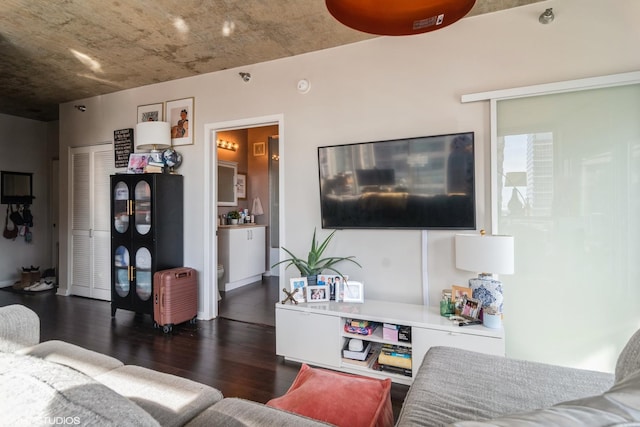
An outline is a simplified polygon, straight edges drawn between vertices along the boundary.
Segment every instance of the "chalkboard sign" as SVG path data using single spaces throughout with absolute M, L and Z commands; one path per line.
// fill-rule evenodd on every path
M 115 168 L 128 167 L 129 154 L 133 151 L 134 139 L 133 128 L 114 130 L 114 148 Z

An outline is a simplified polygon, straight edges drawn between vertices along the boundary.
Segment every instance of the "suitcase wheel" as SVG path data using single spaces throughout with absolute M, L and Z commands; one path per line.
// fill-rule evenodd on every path
M 195 318 L 190 319 L 189 323 L 193 325 L 197 323 L 197 317 L 193 317 Z
M 168 324 L 162 327 L 164 333 L 168 333 L 172 332 L 173 326 L 174 325 Z

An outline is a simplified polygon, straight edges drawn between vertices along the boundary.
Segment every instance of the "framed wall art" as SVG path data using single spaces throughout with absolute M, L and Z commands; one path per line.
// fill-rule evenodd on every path
M 256 156 L 262 156 L 266 154 L 266 151 L 265 142 L 257 142 L 253 144 L 253 155 Z
M 241 173 L 237 174 L 237 198 L 240 199 L 246 199 L 247 197 L 247 175 L 245 174 L 239 174 Z
M 142 105 L 137 107 L 137 123 L 148 121 L 162 121 L 164 117 L 164 107 L 163 103 L 159 103 L 155 104 Z
M 166 112 L 167 120 L 170 124 L 172 145 L 174 146 L 189 145 L 193 144 L 194 114 L 194 97 L 166 102 Z

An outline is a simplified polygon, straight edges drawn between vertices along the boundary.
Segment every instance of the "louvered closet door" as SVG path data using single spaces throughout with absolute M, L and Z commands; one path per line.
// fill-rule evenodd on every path
M 75 295 L 110 301 L 111 296 L 110 287 L 110 175 L 115 172 L 112 145 L 104 145 L 78 148 L 72 149 L 71 155 L 72 183 L 72 223 L 71 254 L 69 258 L 72 262 L 71 273 L 70 292 Z

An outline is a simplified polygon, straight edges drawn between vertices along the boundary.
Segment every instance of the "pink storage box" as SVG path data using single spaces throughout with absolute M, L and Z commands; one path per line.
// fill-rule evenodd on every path
M 398 340 L 398 330 L 394 325 L 394 329 L 386 327 L 383 328 L 383 338 L 390 341 L 397 342 Z

